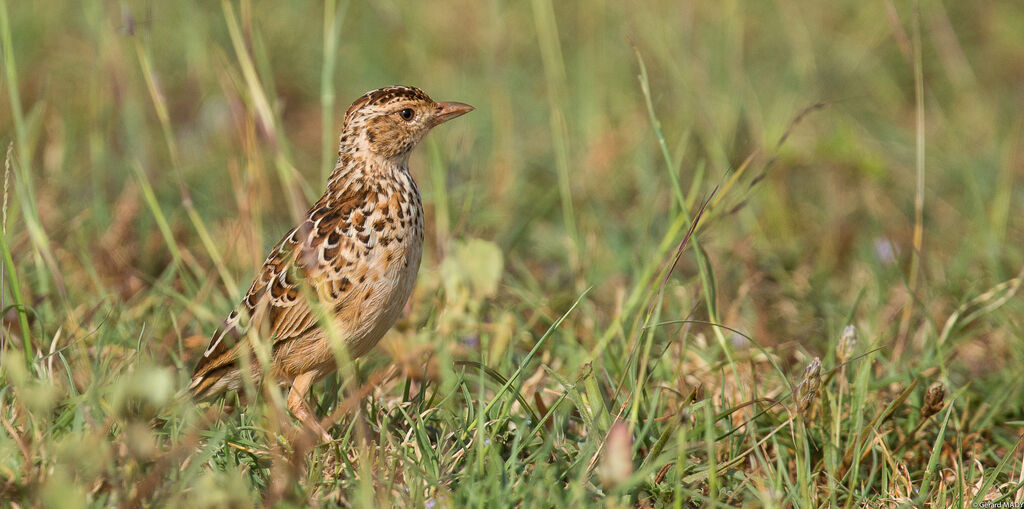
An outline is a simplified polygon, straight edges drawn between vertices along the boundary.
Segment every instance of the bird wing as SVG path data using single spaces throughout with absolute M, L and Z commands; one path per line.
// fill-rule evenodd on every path
M 256 327 L 261 338 L 269 338 L 274 349 L 291 340 L 305 336 L 319 327 L 317 310 L 337 311 L 357 294 L 356 288 L 366 274 L 365 259 L 375 240 L 376 234 L 370 220 L 378 206 L 378 196 L 367 188 L 350 186 L 346 191 L 333 195 L 329 193 L 314 205 L 301 225 L 291 230 L 270 253 L 243 300 L 213 335 L 209 346 L 195 368 L 190 389 L 195 396 L 202 397 L 224 391 L 222 384 L 217 384 L 218 378 L 237 370 L 237 362 L 247 344 L 240 341 L 251 327 Z

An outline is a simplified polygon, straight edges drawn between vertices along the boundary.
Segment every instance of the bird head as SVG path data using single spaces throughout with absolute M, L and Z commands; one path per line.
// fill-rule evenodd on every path
M 391 86 L 368 92 L 355 101 L 347 110 L 341 140 L 341 147 L 343 151 L 348 147 L 369 152 L 386 159 L 406 160 L 411 151 L 433 127 L 473 110 L 472 106 L 456 102 L 436 102 L 418 88 L 406 86 Z

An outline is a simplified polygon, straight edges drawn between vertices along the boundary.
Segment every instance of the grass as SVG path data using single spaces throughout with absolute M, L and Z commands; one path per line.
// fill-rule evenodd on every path
M 1024 17 L 1016 3 L 807 2 L 450 2 L 443 4 L 328 2 L 69 2 L 44 8 L 0 0 L 3 66 L 0 137 L 7 144 L 3 201 L 0 406 L 0 500 L 9 506 L 253 505 L 560 506 L 719 507 L 941 507 L 1024 500 L 1023 363 L 1024 200 L 1020 78 L 1024 73 Z M 331 425 L 334 443 L 319 446 L 298 437 L 279 393 L 240 403 L 233 396 L 199 405 L 177 397 L 209 335 L 237 301 L 267 251 L 321 191 L 344 107 L 365 90 L 398 82 L 420 86 L 437 99 L 468 102 L 478 110 L 431 135 L 411 160 L 427 209 L 428 238 L 417 289 L 402 320 L 372 353 L 313 388 L 314 407 Z

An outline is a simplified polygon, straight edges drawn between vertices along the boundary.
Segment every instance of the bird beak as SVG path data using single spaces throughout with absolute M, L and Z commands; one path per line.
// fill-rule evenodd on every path
M 474 110 L 475 108 L 467 104 L 456 102 L 442 102 L 438 104 L 438 108 L 430 123 L 430 128 L 440 124 Z

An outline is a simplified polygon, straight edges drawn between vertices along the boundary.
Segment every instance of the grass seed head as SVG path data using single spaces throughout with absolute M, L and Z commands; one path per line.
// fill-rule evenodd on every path
M 622 421 L 615 422 L 609 432 L 605 445 L 605 449 L 600 471 L 601 479 L 606 488 L 611 489 L 619 485 L 632 475 L 634 470 L 632 450 L 633 444 L 633 439 L 630 433 L 628 425 Z
M 841 364 L 850 358 L 855 350 L 857 341 L 857 331 L 855 326 L 851 324 L 845 327 L 842 332 L 841 337 L 837 346 L 836 353 L 837 359 Z
M 797 403 L 798 407 L 798 411 L 801 415 L 805 415 L 812 405 L 821 382 L 820 371 L 820 359 L 815 357 L 805 370 L 802 380 L 794 390 L 794 399 Z
M 921 410 L 922 419 L 927 419 L 940 411 L 944 408 L 944 404 L 945 388 L 943 384 L 939 383 L 934 383 L 928 390 L 925 395 L 923 404 Z

